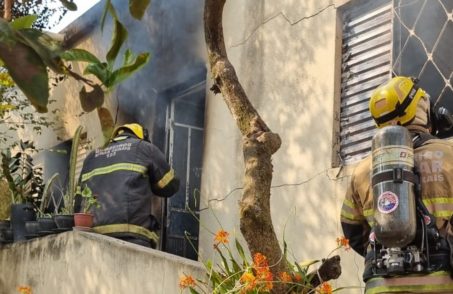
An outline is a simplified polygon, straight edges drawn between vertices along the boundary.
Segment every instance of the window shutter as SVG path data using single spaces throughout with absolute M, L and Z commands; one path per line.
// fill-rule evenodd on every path
M 375 132 L 374 122 L 369 113 L 368 108 L 369 99 L 373 90 L 391 77 L 392 22 L 392 6 L 391 1 L 365 1 L 363 5 L 352 5 L 344 9 L 343 17 L 342 57 L 341 80 L 340 125 L 340 161 L 342 165 L 355 162 L 363 158 L 371 149 L 371 139 Z

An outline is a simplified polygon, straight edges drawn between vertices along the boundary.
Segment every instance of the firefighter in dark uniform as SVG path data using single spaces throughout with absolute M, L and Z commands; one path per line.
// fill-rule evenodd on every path
M 354 170 L 343 204 L 341 214 L 341 223 L 345 237 L 349 239 L 351 247 L 358 253 L 365 257 L 365 267 L 364 278 L 367 294 L 384 293 L 453 293 L 453 280 L 450 276 L 451 272 L 450 249 L 447 241 L 451 236 L 451 227 L 450 220 L 453 213 L 453 142 L 438 139 L 430 134 L 430 104 L 428 94 L 416 85 L 416 80 L 406 77 L 399 76 L 392 79 L 377 88 L 372 94 L 370 101 L 370 111 L 379 129 L 389 125 L 400 125 L 406 127 L 412 136 L 415 165 L 419 172 L 419 180 L 421 188 L 420 195 L 422 204 L 433 218 L 423 219 L 418 216 L 417 229 L 417 236 L 424 233 L 420 228 L 434 227 L 435 233 L 430 235 L 425 240 L 430 238 L 429 256 L 424 256 L 426 263 L 426 258 L 430 258 L 430 267 L 418 273 L 403 273 L 396 275 L 377 274 L 375 259 L 376 252 L 371 249 L 377 241 L 372 232 L 374 221 L 374 203 L 371 182 L 372 159 L 370 155 L 361 161 Z M 422 252 L 427 252 L 426 248 L 417 248 Z M 419 247 L 421 242 L 413 242 Z
M 113 133 L 113 138 L 106 147 L 94 150 L 88 155 L 84 162 L 80 178 L 80 183 L 82 190 L 85 184 L 91 189 L 93 194 L 97 197 L 100 207 L 92 210 L 94 217 L 94 231 L 103 234 L 148 247 L 156 248 L 158 241 L 158 237 L 155 231 L 159 228 L 159 224 L 151 213 L 151 196 L 156 195 L 162 197 L 169 197 L 176 193 L 179 187 L 179 181 L 176 177 L 174 171 L 166 161 L 163 153 L 149 141 L 146 129 L 135 123 L 119 126 Z

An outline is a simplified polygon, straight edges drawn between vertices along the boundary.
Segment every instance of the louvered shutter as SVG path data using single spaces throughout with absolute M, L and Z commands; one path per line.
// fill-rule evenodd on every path
M 391 75 L 392 22 L 392 6 L 391 1 L 366 1 L 361 5 L 352 5 L 343 11 L 342 65 L 341 74 L 340 128 L 340 161 L 342 165 L 356 162 L 368 154 L 371 148 L 371 139 L 375 132 L 374 122 L 369 113 L 368 108 L 369 97 L 374 89 L 387 80 Z

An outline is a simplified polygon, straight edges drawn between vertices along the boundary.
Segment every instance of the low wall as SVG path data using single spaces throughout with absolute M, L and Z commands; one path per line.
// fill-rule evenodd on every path
M 165 293 L 174 294 L 181 293 L 178 286 L 179 278 L 182 274 L 190 274 L 197 278 L 204 279 L 204 269 L 200 263 L 98 234 L 78 231 L 72 231 L 22 242 L 6 245 L 0 248 L 0 294 L 19 293 L 17 288 L 21 286 L 27 286 L 31 288 L 33 294 L 67 294 L 71 293 L 84 294 L 123 294 L 135 293 L 160 294 Z

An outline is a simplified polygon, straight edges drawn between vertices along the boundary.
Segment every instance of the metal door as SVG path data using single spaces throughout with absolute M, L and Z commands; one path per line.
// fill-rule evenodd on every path
M 205 81 L 177 93 L 173 98 L 167 112 L 167 123 L 169 140 L 168 149 L 169 161 L 181 182 L 179 192 L 167 200 L 166 219 L 163 248 L 167 252 L 197 260 L 199 228 L 199 212 L 200 190 L 203 147 L 203 135 L 205 100 Z

